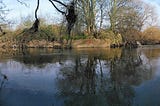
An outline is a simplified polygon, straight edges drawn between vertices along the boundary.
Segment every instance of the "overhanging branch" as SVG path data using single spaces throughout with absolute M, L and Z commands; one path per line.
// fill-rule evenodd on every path
M 56 0 L 51 1 L 53 0 L 49 0 L 54 7 L 55 7 L 57 11 L 63 14 L 65 14 L 65 12 L 60 10 L 60 8 L 59 10 L 53 2 L 54 1 L 55 1 L 61 4 L 61 3 Z M 62 5 L 64 5 L 63 2 Z M 66 5 L 65 4 L 65 6 L 66 6 Z
M 30 30 L 34 30 L 32 31 L 37 32 L 39 28 L 39 20 L 37 14 L 39 7 L 40 2 L 41 1 L 37 0 L 37 6 L 35 10 L 35 17 L 36 19 L 34 23 L 30 29 Z
M 27 7 L 29 6 L 24 2 L 20 1 L 22 0 L 17 0 L 20 4 L 25 5 Z
M 35 12 L 35 18 L 38 19 L 37 14 L 37 12 L 39 8 L 39 0 L 37 0 L 37 6 Z
M 57 0 L 51 0 L 54 1 L 66 7 L 68 6 L 63 3 Z

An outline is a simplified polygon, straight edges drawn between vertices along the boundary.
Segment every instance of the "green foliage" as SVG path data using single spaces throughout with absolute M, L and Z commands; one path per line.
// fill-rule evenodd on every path
M 105 30 L 101 31 L 101 32 L 99 36 L 99 38 L 104 39 L 110 39 L 111 40 L 111 44 L 121 44 L 122 42 L 122 38 L 121 34 L 115 34 L 113 31 L 109 30 Z
M 77 35 L 73 36 L 73 38 L 74 40 L 85 39 L 87 38 L 87 35 L 83 34 L 79 34 L 81 35 Z
M 41 27 L 40 29 L 41 33 L 42 31 L 41 36 L 46 38 L 48 41 L 52 41 L 57 39 L 56 36 L 57 36 L 52 28 L 52 25 L 49 25 L 45 27 Z
M 43 23 L 43 26 L 41 26 L 38 32 L 33 32 L 27 28 L 24 28 L 26 29 L 20 31 L 18 30 L 16 31 L 20 33 L 17 33 L 16 39 L 19 41 L 21 41 L 23 39 L 25 39 L 25 41 L 38 40 L 42 40 L 53 41 L 57 40 L 59 36 L 57 35 L 59 34 L 57 29 L 59 28 L 54 28 L 59 26 L 49 25 L 44 25 Z
M 112 39 L 115 35 L 113 32 L 113 31 L 106 29 L 108 30 L 104 30 L 100 31 L 99 38 L 102 39 Z
M 72 37 L 70 38 L 74 40 L 87 39 L 88 36 L 82 33 L 82 34 L 70 36 Z M 63 35 L 62 39 L 64 39 L 68 40 L 68 35 Z

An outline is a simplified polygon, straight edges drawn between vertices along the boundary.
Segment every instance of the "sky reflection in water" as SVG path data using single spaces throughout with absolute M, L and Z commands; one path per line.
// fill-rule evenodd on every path
M 70 50 L 66 50 L 38 49 L 30 49 L 23 51 L 18 50 L 14 51 L 0 50 L 0 58 L 1 56 L 0 65 L 0 106 L 67 106 L 138 106 L 149 106 L 151 105 L 156 106 L 160 105 L 159 99 L 160 97 L 160 64 L 160 48 L 154 48 L 149 47 L 145 48 L 142 48 L 130 50 L 116 49 L 92 49 Z M 4 79 L 3 75 L 7 76 L 8 80 Z

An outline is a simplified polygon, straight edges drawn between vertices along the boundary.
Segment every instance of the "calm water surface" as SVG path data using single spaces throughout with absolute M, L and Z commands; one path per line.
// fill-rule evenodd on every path
M 131 49 L 133 50 L 115 49 L 94 49 L 66 50 L 40 49 L 14 50 L 8 50 L 0 49 L 0 106 L 160 106 L 160 47 L 143 47 L 145 48 Z

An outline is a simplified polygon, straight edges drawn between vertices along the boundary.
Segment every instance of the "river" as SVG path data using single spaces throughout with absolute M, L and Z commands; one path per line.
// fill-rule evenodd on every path
M 16 50 L 12 50 L 0 49 L 0 106 L 160 106 L 160 46 L 151 46 L 147 47 L 143 47 L 136 49 L 124 49 L 120 48 L 112 49 L 99 49 L 95 48 L 89 49 L 57 50 L 53 49 L 36 49 Z

